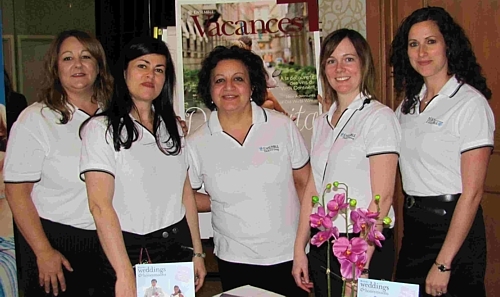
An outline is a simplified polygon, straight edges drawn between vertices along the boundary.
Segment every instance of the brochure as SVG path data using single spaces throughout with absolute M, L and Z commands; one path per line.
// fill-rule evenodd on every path
M 370 279 L 358 278 L 358 288 L 357 297 L 419 297 L 419 286 L 414 284 L 402 283 L 397 282 L 383 281 Z
M 135 266 L 136 272 L 137 297 L 168 297 L 172 296 L 176 297 L 180 296 L 187 297 L 195 297 L 194 272 L 193 262 L 181 262 L 177 263 L 143 264 L 139 264 Z

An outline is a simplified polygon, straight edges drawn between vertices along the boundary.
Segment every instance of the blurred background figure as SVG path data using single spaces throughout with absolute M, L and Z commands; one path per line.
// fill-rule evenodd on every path
M 13 124 L 17 119 L 19 115 L 27 106 L 27 100 L 25 96 L 21 94 L 14 91 L 11 80 L 6 70 L 4 68 L 4 75 L 5 95 L 6 105 L 8 106 L 7 115 L 7 135 L 9 134 Z

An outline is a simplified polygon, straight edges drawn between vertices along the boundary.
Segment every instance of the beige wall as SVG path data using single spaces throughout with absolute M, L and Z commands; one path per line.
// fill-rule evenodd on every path
M 337 29 L 344 28 L 348 28 L 356 30 L 364 36 L 366 36 L 366 0 L 319 0 L 319 14 L 322 32 L 322 35 L 325 36 L 329 33 Z
M 93 0 L 0 0 L 0 8 L 2 12 L 4 59 L 5 67 L 13 80 L 15 89 L 24 94 L 30 103 L 35 102 L 40 79 L 41 61 L 53 36 L 66 29 L 79 29 L 95 34 L 95 6 Z

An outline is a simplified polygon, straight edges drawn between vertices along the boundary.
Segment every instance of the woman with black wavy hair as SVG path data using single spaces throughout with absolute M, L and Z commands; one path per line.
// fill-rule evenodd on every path
M 95 221 L 100 241 L 108 260 L 107 267 L 109 278 L 107 282 L 109 292 L 102 292 L 104 296 L 136 296 L 135 281 L 133 265 L 140 263 L 183 262 L 193 260 L 198 290 L 201 286 L 206 273 L 199 230 L 196 205 L 187 174 L 188 166 L 184 140 L 172 106 L 175 75 L 173 61 L 166 45 L 160 40 L 149 37 L 139 37 L 132 40 L 123 50 L 115 71 L 114 92 L 108 107 L 85 123 L 81 128 L 82 146 L 80 168 L 81 176 L 85 178 L 91 212 Z
M 251 51 L 235 46 L 228 48 L 219 45 L 204 59 L 199 75 L 198 94 L 212 112 L 208 121 L 188 137 L 190 164 L 189 175 L 193 189 L 199 189 L 203 184 L 210 197 L 201 195 L 197 196 L 198 211 L 212 211 L 212 223 L 214 231 L 214 252 L 218 260 L 218 265 L 223 291 L 249 284 L 286 296 L 307 296 L 306 292 L 297 287 L 291 274 L 293 255 L 293 244 L 298 223 L 301 199 L 309 173 L 309 155 L 299 131 L 291 119 L 281 113 L 261 107 L 264 102 L 267 90 L 265 70 L 261 58 Z
M 420 284 L 421 296 L 486 296 L 484 284 L 486 261 L 486 247 L 485 228 L 480 204 L 483 193 L 483 187 L 492 147 L 495 126 L 493 113 L 487 102 L 491 94 L 469 41 L 463 30 L 442 7 L 425 7 L 417 10 L 402 22 L 393 41 L 390 60 L 394 70 L 395 89 L 406 98 L 396 111 L 404 134 L 401 145 L 400 164 L 405 199 L 403 216 L 404 222 L 404 235 L 396 272 L 397 281 Z

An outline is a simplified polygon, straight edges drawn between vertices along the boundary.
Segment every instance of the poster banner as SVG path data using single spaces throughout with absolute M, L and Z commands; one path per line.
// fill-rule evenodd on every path
M 6 96 L 11 90 L 10 82 L 4 78 L 5 70 L 3 56 L 3 41 L 0 45 L 0 66 L 2 70 L 0 73 L 0 157 L 0 297 L 5 297 L 18 296 L 14 240 L 12 215 L 5 197 L 5 188 L 3 180 L 3 166 L 7 137 L 6 104 Z M 2 20 L 2 15 L 0 10 L 0 36 L 3 31 Z
M 319 106 L 316 98 L 319 91 L 317 68 L 320 41 L 317 5 L 316 1 L 304 0 L 262 0 L 258 1 L 238 0 L 178 0 L 176 4 L 176 36 L 175 49 L 169 43 L 169 47 L 175 54 L 178 83 L 177 96 L 178 100 L 177 110 L 178 114 L 185 114 L 190 133 L 207 120 L 210 112 L 197 95 L 196 89 L 198 82 L 197 76 L 203 59 L 218 45 L 229 46 L 236 45 L 242 47 L 246 45 L 248 49 L 259 55 L 270 78 L 268 82 L 268 99 L 273 102 L 274 109 L 285 114 L 292 118 L 304 137 L 306 144 L 310 143 L 313 121 L 318 116 Z

